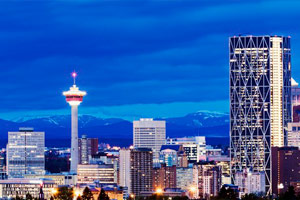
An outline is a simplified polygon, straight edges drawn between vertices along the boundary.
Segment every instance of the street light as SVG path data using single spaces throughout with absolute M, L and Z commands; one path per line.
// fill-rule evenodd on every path
M 192 188 L 191 186 L 189 190 L 193 193 L 196 192 L 196 187 L 192 186 Z
M 194 194 L 196 193 L 197 189 L 195 186 L 191 186 L 189 189 L 189 190 L 191 194 L 192 199 L 194 199 Z
M 51 191 L 51 192 L 53 195 L 57 194 L 58 190 L 55 188 L 54 187 Z
M 80 194 L 80 193 L 77 189 L 75 192 L 75 196 L 79 196 Z
M 157 188 L 155 193 L 159 195 L 163 193 L 163 190 L 161 188 Z
M 135 200 L 135 196 L 136 195 L 132 194 L 130 195 L 131 199 Z

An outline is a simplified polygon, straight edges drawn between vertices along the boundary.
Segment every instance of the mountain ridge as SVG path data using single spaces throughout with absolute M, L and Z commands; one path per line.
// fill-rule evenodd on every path
M 158 118 L 153 120 L 166 120 L 167 137 L 178 137 L 202 135 L 208 137 L 229 137 L 229 115 L 226 113 L 198 112 L 193 113 L 181 117 L 163 118 Z M 71 119 L 71 115 L 55 115 L 47 117 L 40 117 L 24 120 L 19 119 L 19 122 L 0 119 L 0 130 L 1 140 L 7 140 L 7 131 L 18 131 L 19 127 L 32 127 L 37 131 L 45 131 L 46 140 L 61 139 L 66 139 L 70 138 Z M 127 139 L 132 138 L 132 134 L 133 130 L 131 121 L 117 118 L 110 118 L 104 119 L 89 115 L 78 115 L 79 123 L 78 122 L 79 131 L 79 136 L 85 133 L 88 137 L 109 138 Z

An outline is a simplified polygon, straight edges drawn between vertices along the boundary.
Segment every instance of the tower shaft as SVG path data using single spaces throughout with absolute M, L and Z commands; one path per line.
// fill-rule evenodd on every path
M 71 108 L 71 145 L 71 162 L 70 171 L 75 173 L 77 172 L 78 160 L 78 105 L 72 105 Z

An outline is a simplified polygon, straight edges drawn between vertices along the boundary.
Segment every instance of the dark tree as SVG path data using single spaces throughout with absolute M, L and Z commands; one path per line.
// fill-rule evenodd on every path
M 81 198 L 80 194 L 77 198 L 77 200 L 82 200 L 82 196 Z
M 109 200 L 109 198 L 107 194 L 106 194 L 104 189 L 102 187 L 101 190 L 97 200 Z
M 93 199 L 93 195 L 91 191 L 88 187 L 85 187 L 85 188 L 81 197 L 82 200 L 92 200 Z
M 14 199 L 19 200 L 23 200 L 23 198 L 17 195 L 16 194 L 16 198 Z
M 54 197 L 52 196 L 51 195 L 50 200 L 54 200 Z
M 33 200 L 34 199 L 30 193 L 27 193 L 26 196 L 26 200 Z
M 218 194 L 218 196 L 217 197 L 213 197 L 212 199 L 217 200 L 237 200 L 237 194 L 233 189 L 229 188 L 227 189 L 223 186 Z
M 261 198 L 256 195 L 252 193 L 250 194 L 246 194 L 240 199 L 243 200 L 260 200 Z
M 63 187 L 59 187 L 61 188 L 58 188 L 57 195 L 56 193 L 54 197 L 55 199 L 64 200 L 72 200 L 74 196 L 73 192 L 73 188 Z
M 279 196 L 279 200 L 296 200 L 297 198 L 295 194 L 295 191 L 293 186 L 289 186 L 287 191 Z

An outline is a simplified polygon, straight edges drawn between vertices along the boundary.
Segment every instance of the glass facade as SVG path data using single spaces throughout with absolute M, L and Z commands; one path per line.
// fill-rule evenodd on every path
M 134 121 L 133 124 L 133 138 L 134 136 L 133 144 L 135 148 L 151 148 L 153 152 L 153 163 L 155 166 L 159 164 L 159 154 L 161 147 L 165 142 L 166 136 L 166 122 L 164 121 L 153 120 L 152 118 L 142 118 L 138 121 Z
M 229 38 L 230 74 L 230 134 L 231 176 L 234 183 L 234 174 L 247 168 L 251 168 L 255 172 L 265 171 L 266 193 L 271 194 L 271 186 L 272 180 L 271 173 L 271 147 L 276 146 L 280 147 L 287 144 L 287 123 L 291 121 L 291 68 L 290 37 L 266 36 L 237 36 Z
M 27 128 L 20 128 L 19 132 L 8 132 L 7 157 L 7 173 L 9 178 L 22 178 L 26 174 L 36 174 L 40 175 L 44 174 L 45 170 L 45 159 L 44 155 L 45 141 L 44 132 L 34 132 L 33 129 Z

